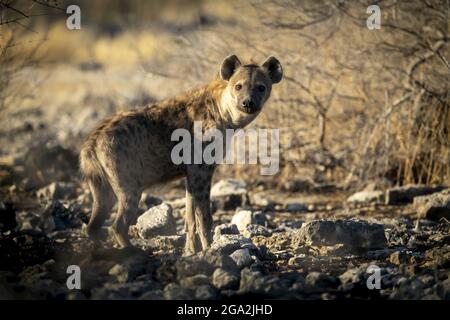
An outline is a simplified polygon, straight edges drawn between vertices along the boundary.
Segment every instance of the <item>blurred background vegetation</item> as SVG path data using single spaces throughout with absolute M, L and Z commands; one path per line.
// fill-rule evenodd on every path
M 257 176 L 258 166 L 233 167 L 231 173 L 253 182 L 264 181 L 285 191 L 300 191 L 331 183 L 344 188 L 371 186 L 380 187 L 413 183 L 450 183 L 450 0 L 407 1 L 389 0 L 375 1 L 381 9 L 381 29 L 369 30 L 366 25 L 368 7 L 373 1 L 300 1 L 280 0 L 220 1 L 194 0 L 146 1 L 142 0 L 90 1 L 0 0 L 0 156 L 14 158 L 36 144 L 55 143 L 78 150 L 82 140 L 97 121 L 113 112 L 143 105 L 171 96 L 214 79 L 223 58 L 233 52 L 243 60 L 263 61 L 269 55 L 276 56 L 283 63 L 285 78 L 274 90 L 270 102 L 253 127 L 280 128 L 282 144 L 280 173 L 270 177 Z M 81 30 L 67 30 L 65 7 L 75 3 L 81 7 Z M 230 175 L 230 166 L 222 171 Z

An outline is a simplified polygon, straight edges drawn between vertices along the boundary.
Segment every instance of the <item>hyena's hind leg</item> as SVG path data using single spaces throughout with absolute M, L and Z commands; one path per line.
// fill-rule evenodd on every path
M 116 201 L 115 195 L 108 182 L 94 180 L 90 180 L 88 184 L 93 198 L 92 213 L 87 228 L 87 233 L 90 238 L 94 240 L 99 240 L 104 239 L 106 235 L 105 235 L 100 231 L 105 221 L 109 216 L 111 214 L 111 210 L 114 205 Z
M 136 215 L 138 210 L 138 206 L 141 192 L 133 192 L 127 193 L 119 192 L 117 193 L 118 201 L 118 212 L 112 228 L 118 243 L 122 248 L 132 247 L 129 238 L 128 232 L 130 223 L 132 222 Z

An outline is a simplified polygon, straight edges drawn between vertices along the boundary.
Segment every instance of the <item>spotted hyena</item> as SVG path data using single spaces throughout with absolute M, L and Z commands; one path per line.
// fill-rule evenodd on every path
M 92 214 L 87 229 L 88 235 L 94 239 L 100 238 L 100 231 L 115 202 L 118 201 L 118 212 L 112 228 L 118 243 L 121 247 L 131 246 L 128 234 L 129 225 L 136 217 L 139 201 L 143 190 L 153 185 L 184 177 L 186 178 L 186 227 L 187 231 L 186 252 L 191 253 L 206 249 L 210 245 L 211 239 L 212 218 L 210 210 L 210 188 L 215 165 L 199 164 L 174 164 L 171 159 L 171 152 L 176 142 L 171 140 L 171 135 L 174 130 L 183 128 L 192 133 L 194 121 L 202 121 L 203 131 L 217 129 L 223 132 L 227 129 L 239 129 L 250 123 L 260 112 L 270 95 L 273 84 L 282 81 L 282 68 L 280 63 L 275 57 L 270 57 L 261 65 L 253 64 L 242 64 L 234 54 L 223 60 L 218 77 L 206 85 L 172 99 L 131 111 L 119 113 L 99 123 L 89 135 L 82 148 L 80 156 L 80 166 L 90 188 L 93 198 Z

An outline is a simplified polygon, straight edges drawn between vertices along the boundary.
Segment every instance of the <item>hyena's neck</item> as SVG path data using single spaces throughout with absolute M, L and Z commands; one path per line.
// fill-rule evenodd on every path
M 203 122 L 203 127 L 210 128 L 214 127 L 220 130 L 224 130 L 231 127 L 230 117 L 222 112 L 221 104 L 223 94 L 227 85 L 225 81 L 218 79 L 216 79 L 204 86 L 188 94 L 187 109 L 187 113 L 189 118 L 192 122 L 199 121 Z

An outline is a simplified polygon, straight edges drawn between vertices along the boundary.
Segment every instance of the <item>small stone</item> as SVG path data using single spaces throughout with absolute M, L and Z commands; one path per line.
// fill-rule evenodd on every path
M 141 198 L 139 203 L 139 207 L 144 209 L 147 210 L 155 206 L 161 205 L 163 202 L 164 201 L 160 198 L 152 196 L 149 194 L 145 192 L 143 194 L 142 192 Z
M 167 203 L 162 203 L 162 204 L 151 208 L 142 214 L 137 220 L 136 228 L 140 237 L 144 239 L 159 235 L 172 235 L 176 234 L 176 224 L 174 218 L 172 214 L 172 209 Z
M 188 257 L 180 259 L 175 262 L 175 266 L 177 273 L 178 279 L 181 279 L 201 274 L 208 276 L 212 275 L 215 269 L 214 265 L 204 259 L 194 256 L 192 257 Z
M 301 256 L 296 256 L 289 258 L 288 263 L 288 265 L 293 266 L 299 265 L 301 263 L 305 260 L 305 258 Z
M 240 235 L 236 235 L 223 235 L 215 239 L 214 240 L 209 249 L 209 251 L 213 253 L 217 253 L 221 255 L 229 255 L 235 251 L 242 248 L 247 248 L 251 250 L 257 250 L 256 246 L 252 242 L 251 240 L 247 238 Z
M 141 256 L 137 256 L 129 258 L 122 262 L 114 265 L 108 272 L 109 275 L 114 277 L 118 283 L 125 283 L 133 281 L 140 275 L 144 274 L 146 271 L 146 261 L 145 257 Z
M 215 227 L 214 232 L 214 238 L 218 238 L 222 235 L 229 234 L 239 234 L 239 231 L 236 225 L 231 223 L 226 223 L 228 224 L 222 224 Z
M 384 201 L 384 195 L 383 191 L 362 191 L 355 193 L 347 198 L 347 202 L 352 203 L 367 203 L 380 202 Z
M 262 207 L 266 207 L 272 205 L 273 203 L 274 202 L 269 199 L 268 199 L 266 194 L 262 193 L 255 193 L 251 195 L 252 205 Z
M 286 230 L 293 231 L 293 230 L 298 229 L 303 225 L 304 221 L 300 220 L 288 220 L 290 221 L 285 221 L 281 223 L 280 222 L 279 228 L 282 228 L 282 230 Z
M 217 299 L 218 295 L 218 293 L 217 289 L 213 287 L 214 286 L 207 284 L 209 285 L 202 285 L 198 286 L 195 290 L 195 299 L 198 300 L 210 300 Z
M 420 196 L 429 195 L 446 189 L 446 186 L 436 186 L 414 185 L 406 185 L 406 186 L 391 188 L 386 191 L 385 201 L 387 205 L 396 205 L 403 204 L 412 203 L 415 197 Z
M 443 299 L 449 300 L 450 298 L 450 275 L 448 278 L 441 283 L 437 285 L 438 289 L 441 293 Z
M 54 182 L 49 185 L 38 190 L 36 194 L 39 199 L 54 200 L 71 198 L 76 196 L 76 189 L 74 183 L 60 182 Z
M 210 280 L 208 276 L 202 274 L 198 274 L 190 277 L 186 277 L 180 280 L 180 285 L 181 285 L 186 288 L 193 288 L 197 287 L 201 285 L 208 285 L 210 284 Z
M 318 272 L 311 272 L 306 276 L 305 281 L 306 286 L 310 288 L 311 289 L 321 290 L 336 287 L 338 282 L 337 283 L 337 279 L 326 274 Z
M 159 250 L 163 250 L 166 251 L 174 249 L 179 249 L 184 247 L 185 243 L 185 235 L 173 235 L 169 236 L 157 236 L 153 238 L 152 239 Z
M 249 204 L 249 201 L 245 182 L 240 180 L 230 179 L 225 179 L 220 181 L 213 185 L 211 189 L 211 199 L 215 208 L 215 209 L 226 210 L 233 210 L 240 206 L 244 206 Z
M 265 276 L 259 271 L 252 270 L 251 266 L 250 268 L 244 268 L 241 272 L 241 276 L 240 287 L 238 293 L 239 294 L 263 295 L 264 297 L 273 298 L 283 298 L 288 292 L 291 281 L 284 279 L 277 275 L 269 275 Z
M 220 290 L 237 290 L 239 287 L 240 276 L 239 275 L 232 272 L 227 271 L 221 268 L 217 268 L 214 272 L 212 278 L 213 285 Z
M 291 212 L 307 212 L 308 210 L 308 206 L 302 203 L 288 203 L 286 207 L 286 211 Z
M 220 268 L 233 273 L 239 272 L 240 270 L 237 266 L 235 262 L 230 256 L 226 255 L 220 255 L 214 254 L 216 255 L 208 254 L 206 251 L 205 254 L 204 259 L 210 263 L 214 268 Z
M 389 261 L 394 264 L 399 265 L 406 263 L 409 261 L 410 255 L 403 251 L 395 251 L 397 252 L 393 252 L 389 257 Z
M 179 285 L 173 283 L 169 283 L 164 289 L 163 294 L 165 299 L 170 300 L 191 300 L 195 297 L 194 295 L 194 291 L 191 289 L 185 288 Z
M 132 238 L 131 241 L 132 245 L 144 251 L 161 251 L 168 252 L 173 250 L 182 249 L 185 244 L 185 234 L 181 235 L 163 236 L 155 236 L 150 239 L 142 239 L 139 237 Z
M 396 251 L 393 249 L 380 249 L 378 250 L 371 250 L 366 253 L 366 255 L 367 259 L 374 260 L 385 260 L 387 257 L 388 259 L 390 255 Z
M 247 226 L 243 232 L 243 236 L 249 238 L 257 236 L 269 237 L 272 234 L 270 230 L 265 227 L 261 225 L 253 224 L 251 224 Z
M 339 276 L 339 279 L 343 287 L 350 288 L 355 284 L 359 283 L 359 284 L 363 282 L 364 278 L 364 276 L 363 272 L 361 268 L 351 268 L 353 269 L 349 269 Z
M 150 291 L 156 285 L 150 281 L 134 281 L 127 283 L 116 283 L 106 282 L 102 287 L 93 289 L 91 295 L 90 299 L 97 300 L 102 300 L 135 299 L 141 296 L 146 292 Z
M 229 256 L 235 261 L 235 262 L 239 269 L 242 269 L 250 265 L 254 262 L 253 258 L 252 258 L 248 249 L 240 249 L 235 251 Z
M 139 300 L 153 300 L 151 301 L 158 300 L 163 300 L 164 298 L 162 290 L 158 289 L 154 290 L 150 290 L 145 292 L 141 295 L 139 296 Z
M 266 217 L 264 213 L 260 211 L 242 210 L 236 213 L 232 218 L 231 223 L 236 225 L 240 233 L 244 232 L 248 225 L 255 224 L 264 225 L 266 222 Z
M 66 297 L 67 300 L 85 300 L 87 299 L 85 295 L 79 290 L 73 290 L 69 292 Z
M 123 265 L 117 264 L 116 264 L 109 270 L 108 274 L 112 276 L 115 276 L 118 282 L 121 283 L 125 283 L 129 281 L 129 274 L 127 270 L 125 269 Z
M 433 275 L 429 274 L 424 274 L 426 275 L 419 276 L 418 279 L 423 283 L 428 286 L 430 286 L 435 283 L 435 277 Z
M 290 179 L 281 185 L 283 191 L 294 192 L 306 192 L 310 191 L 313 187 L 314 186 L 314 182 L 310 180 L 306 179 L 307 180 L 293 180 L 291 176 Z

